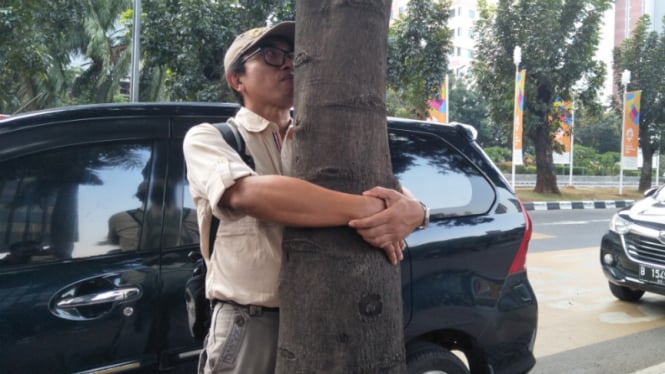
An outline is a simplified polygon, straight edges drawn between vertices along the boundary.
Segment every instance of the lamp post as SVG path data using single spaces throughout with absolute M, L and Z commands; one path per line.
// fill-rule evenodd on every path
M 511 183 L 513 188 L 515 188 L 515 151 L 516 153 L 515 144 L 515 123 L 518 115 L 517 110 L 518 103 L 514 103 L 513 131 L 513 150 L 512 148 L 513 159 L 511 163 Z M 521 46 L 515 46 L 513 53 L 513 61 L 515 65 L 515 91 L 517 91 L 517 84 L 518 86 L 517 78 L 519 74 L 519 65 L 521 62 Z M 514 100 L 517 100 L 517 96 L 516 94 Z
M 132 60 L 130 89 L 130 102 L 139 102 L 138 96 L 139 92 L 138 86 L 139 84 L 139 72 L 140 50 L 140 24 L 141 4 L 141 0 L 134 0 L 133 19 L 132 48 Z
M 575 100 L 575 96 L 573 93 L 572 97 L 571 110 L 571 126 L 569 130 L 570 132 L 570 141 L 569 164 L 569 186 L 573 187 L 573 167 L 574 157 L 573 153 L 574 149 L 574 136 L 575 116 L 576 104 Z
M 621 83 L 623 86 L 623 98 L 622 105 L 623 103 L 622 118 L 621 143 L 620 168 L 620 178 L 619 195 L 622 195 L 623 185 L 623 169 L 624 149 L 625 145 L 624 144 L 625 121 L 626 111 L 626 103 L 627 85 L 629 84 L 631 76 L 631 72 L 627 69 L 622 72 L 621 77 Z

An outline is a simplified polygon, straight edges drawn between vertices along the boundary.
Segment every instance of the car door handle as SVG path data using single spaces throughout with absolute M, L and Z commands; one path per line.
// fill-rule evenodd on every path
M 56 307 L 62 309 L 70 309 L 107 303 L 132 301 L 138 299 L 141 295 L 141 290 L 137 287 L 129 287 L 125 288 L 122 288 L 91 294 L 67 298 L 57 301 Z

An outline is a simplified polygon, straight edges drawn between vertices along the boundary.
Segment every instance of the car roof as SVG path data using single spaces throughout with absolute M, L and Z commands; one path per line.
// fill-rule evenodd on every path
M 96 117 L 102 118 L 107 117 L 119 117 L 155 114 L 165 116 L 190 115 L 208 115 L 215 114 L 231 116 L 240 108 L 238 104 L 232 103 L 188 102 L 141 102 L 139 103 L 110 103 L 60 107 L 12 115 L 5 118 L 0 117 L 0 136 L 4 133 L 19 129 L 24 129 L 52 122 L 59 122 L 74 119 Z M 393 127 L 405 129 L 421 129 L 429 132 L 444 133 L 455 132 L 464 136 L 467 140 L 474 141 L 477 137 L 477 131 L 473 126 L 457 122 L 441 123 L 394 117 L 387 117 L 388 123 Z

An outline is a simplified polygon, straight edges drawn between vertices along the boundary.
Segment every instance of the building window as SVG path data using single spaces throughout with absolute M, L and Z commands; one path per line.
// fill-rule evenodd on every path
M 475 17 L 475 10 L 471 9 L 470 9 L 468 14 L 470 19 L 474 19 Z

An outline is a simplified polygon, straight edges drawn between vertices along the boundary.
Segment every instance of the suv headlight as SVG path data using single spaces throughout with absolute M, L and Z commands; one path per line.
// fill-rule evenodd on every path
M 612 218 L 610 222 L 609 229 L 621 235 L 628 233 L 630 230 L 631 223 L 627 220 L 621 217 L 619 214 L 615 214 Z

